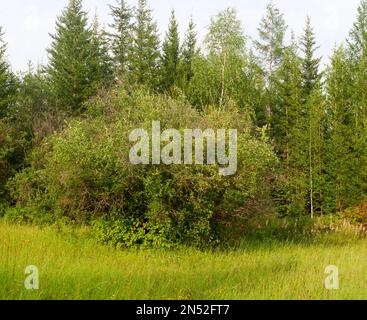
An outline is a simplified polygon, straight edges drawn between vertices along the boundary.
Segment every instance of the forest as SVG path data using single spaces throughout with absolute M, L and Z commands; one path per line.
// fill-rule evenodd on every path
M 14 73 L 8 61 L 7 47 L 0 27 L 0 217 L 6 222 L 40 226 L 51 225 L 87 226 L 99 242 L 121 248 L 171 248 L 181 245 L 199 248 L 222 246 L 235 246 L 246 236 L 261 240 L 278 238 L 284 240 L 307 237 L 319 232 L 327 232 L 346 225 L 355 227 L 363 233 L 367 224 L 367 1 L 361 1 L 346 43 L 336 46 L 326 67 L 322 66 L 311 17 L 306 18 L 303 34 L 293 34 L 287 42 L 291 29 L 274 3 L 270 2 L 259 25 L 257 39 L 249 38 L 235 8 L 228 8 L 212 17 L 204 40 L 200 44 L 194 19 L 190 19 L 188 30 L 181 37 L 177 20 L 173 9 L 165 34 L 160 35 L 152 10 L 146 0 L 138 0 L 135 7 L 131 7 L 123 0 L 118 0 L 109 6 L 113 23 L 107 28 L 101 27 L 97 14 L 91 22 L 81 0 L 71 0 L 57 18 L 55 32 L 51 35 L 47 65 L 29 66 L 29 71 L 21 74 Z M 232 176 L 220 176 L 216 165 L 156 165 L 134 166 L 129 161 L 129 133 L 138 127 L 151 131 L 152 121 L 160 121 L 163 128 L 182 131 L 187 128 L 238 129 L 238 172 Z

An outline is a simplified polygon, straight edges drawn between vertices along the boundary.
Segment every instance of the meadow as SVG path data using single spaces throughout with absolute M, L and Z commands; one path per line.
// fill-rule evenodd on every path
M 165 251 L 143 250 L 123 250 L 97 244 L 89 235 L 89 230 L 81 228 L 48 227 L 42 228 L 24 225 L 13 225 L 0 221 L 0 299 L 11 300 L 25 299 L 36 300 L 57 299 L 76 300 L 91 299 L 96 300 L 159 299 L 281 299 L 367 299 L 367 240 L 359 237 L 337 234 L 322 235 L 319 239 L 309 242 L 253 242 L 243 243 L 239 249 L 202 251 L 186 248 Z M 324 268 L 329 265 L 337 265 L 340 273 L 340 290 L 326 290 L 323 283 L 326 277 Z M 24 286 L 25 275 L 24 271 L 27 265 L 34 265 L 38 267 L 40 275 L 39 290 L 27 291 Z

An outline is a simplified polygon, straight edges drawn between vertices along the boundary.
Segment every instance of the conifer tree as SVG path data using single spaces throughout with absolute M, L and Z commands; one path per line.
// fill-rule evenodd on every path
M 167 33 L 165 39 L 163 43 L 163 51 L 161 60 L 161 86 L 163 91 L 168 90 L 173 87 L 177 83 L 178 79 L 178 72 L 180 52 L 180 44 L 178 30 L 178 24 L 176 19 L 174 10 L 172 10 Z
M 353 120 L 349 123 L 353 130 L 352 135 L 353 138 L 352 153 L 355 157 L 352 162 L 358 159 L 358 163 L 354 162 L 356 176 L 349 179 L 348 183 L 349 189 L 354 191 L 345 201 L 354 206 L 359 201 L 364 200 L 364 195 L 367 191 L 367 107 L 367 94 L 366 90 L 367 86 L 367 0 L 361 0 L 358 10 L 357 18 L 351 31 L 348 41 L 348 67 L 350 68 L 352 77 L 351 81 L 352 85 L 351 92 L 352 96 L 352 100 L 349 108 L 352 112 L 350 116 Z
M 306 131 L 306 122 L 302 113 L 302 87 L 301 60 L 297 53 L 298 48 L 294 39 L 292 45 L 285 49 L 283 59 L 274 77 L 274 90 L 275 96 L 271 121 L 272 134 L 274 141 L 276 150 L 282 162 L 281 179 L 282 183 L 279 187 L 280 194 L 277 198 L 281 199 L 279 209 L 284 215 L 298 215 L 303 214 L 306 206 L 307 184 L 307 163 L 306 144 L 307 140 Z
M 359 59 L 362 56 L 367 56 L 367 0 L 361 0 L 360 4 L 358 8 L 357 20 L 354 24 L 349 36 L 348 42 L 349 48 L 350 53 L 355 61 Z
M 48 69 L 52 86 L 58 101 L 59 108 L 74 112 L 80 112 L 83 102 L 96 92 L 96 83 L 99 79 L 99 75 L 95 73 L 95 66 L 96 62 L 94 48 L 92 41 L 93 35 L 92 31 L 88 26 L 87 14 L 82 10 L 82 0 L 69 0 L 68 6 L 64 9 L 62 13 L 58 18 L 56 24 L 56 33 L 52 36 L 52 41 L 51 48 L 48 50 L 50 58 Z
M 301 49 L 303 54 L 302 65 L 302 82 L 305 98 L 305 100 L 309 96 L 318 85 L 320 81 L 319 67 L 321 58 L 315 58 L 315 53 L 318 48 L 316 45 L 315 35 L 311 25 L 311 18 L 307 17 L 305 30 L 303 35 L 301 39 Z
M 327 107 L 328 121 L 330 129 L 328 133 L 327 153 L 328 157 L 327 162 L 328 183 L 327 194 L 329 211 L 333 212 L 344 210 L 355 203 L 361 195 L 360 194 L 359 182 L 364 175 L 361 169 L 361 155 L 356 144 L 358 134 L 355 110 L 353 106 L 353 72 L 350 61 L 343 47 L 336 49 L 332 57 L 331 65 L 327 72 Z
M 261 67 L 255 55 L 251 49 L 247 56 L 245 65 L 244 74 L 244 88 L 245 88 L 243 97 L 244 97 L 242 104 L 244 109 L 249 110 L 252 108 L 255 123 L 260 128 L 266 127 L 268 125 L 266 111 L 264 107 L 266 104 L 266 83 L 264 75 Z
M 309 16 L 306 21 L 306 25 L 305 30 L 300 42 L 303 55 L 302 60 L 302 68 L 303 110 L 304 117 L 308 120 L 305 129 L 307 133 L 308 145 L 307 143 L 308 153 L 308 173 L 309 189 L 308 193 L 309 201 L 309 211 L 312 218 L 316 212 L 322 213 L 322 199 L 323 195 L 321 191 L 323 186 L 324 178 L 322 173 L 324 168 L 323 150 L 324 142 L 324 128 L 323 124 L 324 118 L 324 107 L 321 84 L 321 76 L 319 72 L 319 67 L 321 59 L 314 56 L 317 50 L 315 36 L 311 24 L 311 20 Z
M 188 83 L 190 82 L 193 76 L 193 64 L 195 57 L 197 57 L 199 53 L 197 46 L 197 33 L 195 24 L 191 16 L 188 27 L 188 29 L 186 33 L 181 52 L 181 56 L 180 63 L 181 61 L 180 70 L 181 80 L 182 84 L 180 85 L 184 88 L 186 88 Z
M 111 15 L 113 19 L 113 23 L 109 25 L 114 31 L 109 35 L 115 64 L 117 69 L 117 73 L 126 73 L 128 66 L 127 67 L 128 59 L 128 54 L 132 41 L 132 26 L 133 28 L 132 19 L 133 14 L 131 8 L 127 5 L 125 0 L 117 0 L 116 6 L 110 5 Z
M 3 39 L 4 33 L 0 26 L 0 118 L 7 116 L 9 116 L 10 109 L 13 104 L 15 100 L 16 94 L 17 82 L 15 77 L 13 73 L 11 72 L 10 67 L 7 61 L 6 54 L 6 44 Z
M 135 15 L 135 19 L 136 21 L 133 28 L 133 43 L 129 55 L 129 61 L 130 75 L 133 81 L 147 86 L 153 89 L 157 88 L 159 79 L 158 78 L 159 74 L 158 71 L 160 54 L 159 47 L 160 46 L 158 34 L 157 25 L 153 20 L 152 11 L 148 6 L 146 0 L 139 0 Z
M 112 82 L 114 72 L 113 67 L 113 62 L 109 52 L 109 45 L 107 37 L 107 34 L 100 26 L 97 15 L 95 15 L 92 26 L 92 52 L 94 56 L 94 75 L 96 79 L 97 90 L 99 86 L 107 86 Z
M 307 120 L 305 131 L 307 134 L 307 160 L 308 168 L 305 168 L 307 173 L 308 192 L 307 193 L 307 210 L 311 217 L 314 218 L 316 214 L 321 215 L 325 213 L 325 192 L 324 192 L 326 180 L 325 173 L 326 166 L 325 149 L 326 145 L 325 140 L 326 123 L 325 122 L 325 104 L 320 83 L 316 83 L 315 87 L 309 96 L 305 105 L 306 115 L 306 122 Z

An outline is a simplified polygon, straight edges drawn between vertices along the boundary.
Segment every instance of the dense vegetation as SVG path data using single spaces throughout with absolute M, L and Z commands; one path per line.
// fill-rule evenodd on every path
M 170 247 L 179 244 L 201 246 L 232 241 L 260 219 L 309 218 L 342 215 L 354 223 L 367 224 L 366 204 L 367 175 L 367 0 L 361 0 L 356 21 L 345 44 L 336 48 L 326 69 L 321 71 L 311 19 L 307 17 L 304 34 L 286 43 L 287 26 L 283 16 L 271 2 L 259 26 L 259 38 L 253 42 L 246 36 L 235 9 L 229 8 L 212 18 L 204 43 L 198 44 L 195 24 L 192 18 L 184 38 L 180 39 L 174 10 L 162 44 L 151 10 L 145 0 L 139 0 L 134 9 L 121 0 L 110 6 L 113 22 L 106 31 L 101 28 L 96 16 L 91 24 L 80 0 L 71 0 L 57 19 L 55 32 L 49 50 L 49 64 L 16 76 L 6 60 L 6 48 L 0 28 L 0 214 L 9 220 L 37 223 L 54 223 L 58 221 L 91 225 L 98 240 L 120 246 Z M 238 174 L 228 177 L 219 176 L 217 166 L 133 166 L 129 161 L 129 133 L 136 128 L 150 129 L 154 120 L 159 120 L 165 128 L 215 128 L 239 129 Z
M 366 239 L 361 240 L 352 230 L 342 234 L 314 235 L 312 239 L 303 238 L 302 242 L 290 243 L 260 243 L 252 242 L 235 251 L 227 250 L 204 251 L 191 248 L 182 248 L 167 251 L 157 250 L 118 250 L 100 245 L 91 239 L 88 233 L 88 228 L 76 229 L 71 233 L 69 226 L 53 226 L 40 229 L 32 226 L 22 226 L 0 222 L 0 254 L 2 258 L 0 265 L 0 299 L 11 300 L 23 299 L 38 300 L 105 300 L 134 299 L 152 300 L 159 299 L 175 300 L 266 299 L 316 299 L 366 299 L 365 280 L 367 276 L 367 264 L 365 255 Z M 340 290 L 325 290 L 323 284 L 326 276 L 323 271 L 329 264 L 336 264 L 341 269 Z M 24 290 L 24 266 L 35 264 L 40 270 L 40 290 Z

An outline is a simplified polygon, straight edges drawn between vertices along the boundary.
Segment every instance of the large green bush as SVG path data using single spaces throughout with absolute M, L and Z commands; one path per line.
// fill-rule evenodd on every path
M 31 161 L 31 167 L 16 176 L 11 185 L 14 196 L 20 205 L 42 214 L 52 213 L 55 218 L 66 217 L 79 222 L 88 222 L 96 220 L 109 221 L 136 221 L 143 226 L 164 226 L 164 233 L 172 242 L 199 245 L 212 243 L 220 239 L 219 228 L 233 217 L 235 211 L 237 215 L 248 215 L 252 209 L 248 204 L 266 197 L 265 177 L 268 176 L 270 166 L 276 159 L 264 136 L 253 128 L 247 115 L 239 113 L 235 107 L 227 106 L 225 111 L 209 110 L 202 113 L 196 111 L 181 98 L 174 100 L 165 96 L 150 95 L 143 90 L 136 90 L 132 93 L 117 88 L 111 92 L 100 96 L 88 103 L 88 115 L 82 119 L 71 121 L 63 132 L 47 139 L 43 145 L 34 151 Z M 156 165 L 132 165 L 129 160 L 129 152 L 132 145 L 129 141 L 130 131 L 137 128 L 146 128 L 150 133 L 153 120 L 161 121 L 162 130 L 170 128 L 181 129 L 190 128 L 239 129 L 238 150 L 238 171 L 236 175 L 226 177 L 218 175 L 218 166 Z M 98 230 L 106 230 L 106 223 L 103 228 Z M 115 231 L 117 224 L 112 224 Z M 128 233 L 124 226 L 124 234 Z

